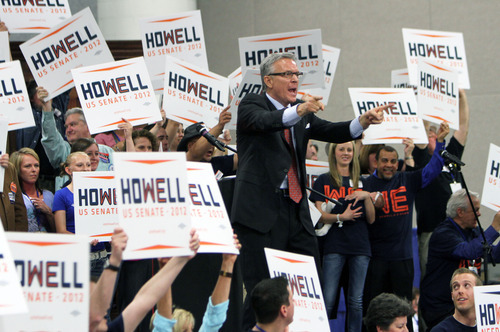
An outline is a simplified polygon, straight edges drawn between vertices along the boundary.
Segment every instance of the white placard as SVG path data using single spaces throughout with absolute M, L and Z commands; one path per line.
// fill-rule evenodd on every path
M 10 53 L 10 49 L 9 36 L 7 31 L 0 31 L 0 63 L 11 61 Z
M 298 92 L 298 97 L 302 98 L 304 94 L 308 93 L 311 95 L 324 97 L 321 101 L 324 105 L 328 104 L 335 73 L 336 69 L 339 59 L 340 53 L 340 49 L 330 46 L 326 45 L 322 45 L 323 62 L 324 80 L 324 87 L 320 88 L 308 89 L 308 84 L 301 84 L 301 91 Z
M 407 67 L 402 69 L 392 70 L 391 73 L 391 87 L 394 88 L 412 88 L 417 96 L 418 91 L 416 86 L 409 83 L 409 76 Z
M 114 172 L 110 171 L 96 171 L 94 172 L 77 172 L 73 173 L 75 229 L 75 234 L 89 236 L 100 241 L 110 241 L 114 230 L 119 224 L 118 210 L 116 200 L 116 192 Z
M 7 232 L 7 237 L 27 304 L 30 313 L 0 317 L 0 331 L 64 331 L 70 327 L 70 331 L 89 331 L 89 243 L 87 239 L 76 235 L 60 234 Z
M 240 61 L 243 74 L 249 67 L 258 66 L 270 53 L 283 52 L 295 53 L 298 61 L 297 65 L 299 71 L 304 72 L 304 77 L 300 79 L 300 84 L 308 87 L 306 88 L 323 88 L 324 84 L 323 61 L 322 43 L 321 30 L 319 29 L 300 31 L 239 38 Z
M 133 126 L 155 122 L 161 120 L 161 115 L 148 73 L 143 57 L 135 58 L 85 67 L 72 70 L 75 85 L 85 116 L 91 134 L 99 133 L 118 129 L 118 125 L 123 122 L 122 118 L 128 120 Z
M 236 94 L 236 92 L 238 88 L 241 83 L 243 76 L 241 67 L 239 67 L 231 73 L 228 77 L 229 82 L 230 96 L 231 100 L 233 99 Z
M 28 312 L 28 308 L 19 281 L 19 277 L 15 269 L 13 257 L 10 250 L 2 223 L 0 221 L 0 292 L 3 296 L 0 296 L 0 317 L 4 315 L 8 315 Z
M 20 63 L 17 59 L 16 61 L 0 63 L 0 116 L 4 117 L 9 119 L 9 131 L 14 130 L 31 127 L 35 126 L 33 115 L 30 102 Z
M 51 99 L 68 90 L 74 86 L 71 69 L 114 61 L 104 38 L 89 8 L 88 7 L 49 30 L 35 37 L 20 45 L 21 50 L 38 86 L 44 87 L 49 93 L 47 99 Z
M 451 129 L 459 130 L 459 107 L 458 74 L 451 69 L 433 62 L 421 59 L 418 65 L 419 78 L 418 83 L 418 107 L 420 111 L 420 117 L 425 120 L 435 123 L 439 125 L 444 121 L 448 122 Z
M 306 160 L 306 183 L 309 188 L 313 187 L 314 183 L 319 176 L 319 175 L 330 172 L 329 171 L 329 166 L 328 162 L 322 161 L 310 160 Z
M 196 162 L 187 162 L 187 171 L 191 209 L 191 216 L 192 226 L 196 229 L 200 239 L 200 246 L 199 253 L 229 253 L 238 254 L 239 252 L 234 245 L 233 232 L 220 190 L 213 172 L 213 169 L 210 163 Z
M 8 129 L 8 125 L 9 123 L 8 118 L 0 116 L 0 156 L 6 153 L 7 143 Z M 5 168 L 0 166 L 0 193 L 3 192 L 4 187 L 5 169 Z
M 248 69 L 243 76 L 243 78 L 239 84 L 233 97 L 230 104 L 230 111 L 232 115 L 231 120 L 225 127 L 227 129 L 236 130 L 238 108 L 239 104 L 244 97 L 249 93 L 260 94 L 263 88 L 261 79 L 260 70 L 254 69 Z
M 486 164 L 486 168 L 485 177 L 481 199 L 481 204 L 495 211 L 495 212 L 500 211 L 500 147 L 490 143 L 489 153 L 488 160 Z
M 165 55 L 169 55 L 193 64 L 208 71 L 208 63 L 201 16 L 201 12 L 197 10 L 195 11 L 185 12 L 151 18 L 143 19 L 140 22 L 142 38 L 142 43 L 144 56 L 155 91 L 162 93 L 164 86 L 163 82 L 165 70 Z
M 163 107 L 168 118 L 181 123 L 186 127 L 197 122 L 204 122 L 207 127 L 211 128 L 218 124 L 220 114 L 228 101 L 228 79 L 224 77 L 194 65 L 167 55 L 165 71 Z
M 474 301 L 476 317 L 476 324 L 477 331 L 487 331 L 492 332 L 500 330 L 500 323 L 498 311 L 500 307 L 500 285 L 489 285 L 485 286 L 473 286 L 474 296 Z
M 122 255 L 125 260 L 177 256 L 192 255 L 189 244 L 191 224 L 185 153 L 181 152 L 154 152 L 148 153 L 140 152 L 116 153 L 114 158 L 116 189 L 120 226 L 123 227 L 129 238 L 126 249 Z
M 402 143 L 405 138 L 412 138 L 415 144 L 427 144 L 428 140 L 423 123 L 422 119 L 419 118 L 415 96 L 412 89 L 375 88 L 349 88 L 350 97 L 353 105 L 354 113 L 356 117 L 375 107 L 392 103 L 396 104 L 384 112 L 384 119 L 383 124 L 373 125 L 364 131 L 364 136 L 362 142 L 364 145 L 375 144 L 387 144 Z
M 293 294 L 294 308 L 294 314 L 293 321 L 289 326 L 289 332 L 299 331 L 304 332 L 329 331 L 330 328 L 320 284 L 313 256 L 301 255 L 273 249 L 264 248 L 271 278 L 282 276 L 288 279 L 290 288 Z
M 41 33 L 46 31 L 55 25 L 63 21 L 71 16 L 70 7 L 67 0 L 3 0 L 0 5 L 1 10 L 0 19 L 5 22 L 10 33 Z
M 417 65 L 420 60 L 433 60 L 458 72 L 459 78 L 458 84 L 459 88 L 470 89 L 468 70 L 464 42 L 462 33 L 425 30 L 410 29 L 402 28 L 407 65 L 409 72 L 410 83 L 413 85 L 418 85 L 418 70 Z

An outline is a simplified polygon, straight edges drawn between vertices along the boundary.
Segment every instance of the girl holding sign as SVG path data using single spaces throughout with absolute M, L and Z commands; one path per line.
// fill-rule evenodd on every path
M 65 162 L 61 166 L 62 170 L 61 175 L 68 175 L 71 182 L 65 187 L 57 191 L 54 198 L 53 209 L 55 217 L 55 224 L 57 233 L 75 234 L 74 205 L 74 198 L 72 176 L 74 172 L 87 172 L 91 171 L 91 162 L 89 156 L 84 152 L 72 152 L 67 158 Z M 90 257 L 91 276 L 97 279 L 102 273 L 107 257 L 107 252 L 104 243 L 100 243 L 93 239 Z
M 338 200 L 343 205 L 332 206 L 328 203 L 326 208 L 321 209 L 325 199 L 312 191 L 310 198 L 321 212 L 322 216 L 318 222 L 332 225 L 323 241 L 319 242 L 323 244 L 323 263 L 324 295 L 328 317 L 332 312 L 338 292 L 340 279 L 344 265 L 347 264 L 349 274 L 348 295 L 348 331 L 361 331 L 362 323 L 362 298 L 365 279 L 371 254 L 367 223 L 373 223 L 375 219 L 375 209 L 369 193 L 361 189 L 359 160 L 356 155 L 355 145 L 353 141 L 341 144 L 331 144 L 329 152 L 329 173 L 321 174 L 314 184 L 313 188 L 327 196 Z

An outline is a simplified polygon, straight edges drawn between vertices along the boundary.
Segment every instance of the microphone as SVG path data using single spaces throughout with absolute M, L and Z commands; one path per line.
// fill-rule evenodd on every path
M 451 154 L 446 150 L 441 150 L 440 154 L 443 159 L 451 162 L 456 164 L 460 166 L 465 166 L 465 163 L 464 163 L 456 156 L 452 154 Z
M 218 149 L 223 152 L 225 151 L 225 145 L 224 143 L 217 140 L 214 136 L 210 134 L 204 125 L 200 124 L 196 127 L 196 129 L 199 133 L 201 135 L 206 138 L 209 143 L 213 145 Z

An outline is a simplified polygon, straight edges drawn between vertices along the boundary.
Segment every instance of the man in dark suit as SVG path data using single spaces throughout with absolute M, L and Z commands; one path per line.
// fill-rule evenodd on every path
M 383 119 L 383 111 L 391 105 L 371 109 L 358 118 L 348 122 L 333 123 L 319 118 L 314 114 L 325 108 L 320 97 L 306 95 L 302 101 L 296 99 L 301 74 L 298 69 L 294 55 L 287 53 L 274 53 L 265 58 L 260 66 L 262 81 L 265 93 L 261 95 L 249 94 L 242 100 L 238 108 L 237 131 L 237 141 L 239 161 L 232 211 L 232 222 L 242 244 L 242 249 L 240 258 L 246 290 L 250 293 L 255 285 L 261 280 L 269 276 L 263 248 L 268 247 L 313 256 L 319 268 L 319 253 L 308 206 L 305 188 L 306 173 L 305 168 L 305 157 L 308 139 L 340 143 L 360 137 L 363 131 L 371 124 L 381 123 Z M 254 323 L 250 306 L 246 303 L 244 330 L 252 327 Z

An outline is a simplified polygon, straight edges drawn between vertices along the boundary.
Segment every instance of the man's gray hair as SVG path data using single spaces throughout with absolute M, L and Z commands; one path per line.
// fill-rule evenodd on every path
M 271 53 L 261 62 L 260 67 L 261 79 L 264 93 L 267 89 L 267 87 L 264 81 L 264 77 L 269 75 L 269 74 L 273 73 L 274 69 L 274 63 L 281 59 L 291 59 L 297 63 L 297 59 L 294 53 Z
M 457 215 L 457 210 L 461 208 L 465 212 L 469 206 L 469 201 L 465 189 L 460 189 L 452 194 L 448 201 L 446 209 L 446 213 L 447 217 L 454 219 Z M 471 197 L 479 198 L 479 194 L 471 191 L 470 193 Z
M 64 116 L 65 122 L 69 116 L 70 115 L 74 114 L 78 114 L 79 116 L 79 120 L 83 121 L 86 125 L 86 120 L 82 109 L 77 107 L 67 110 Z

